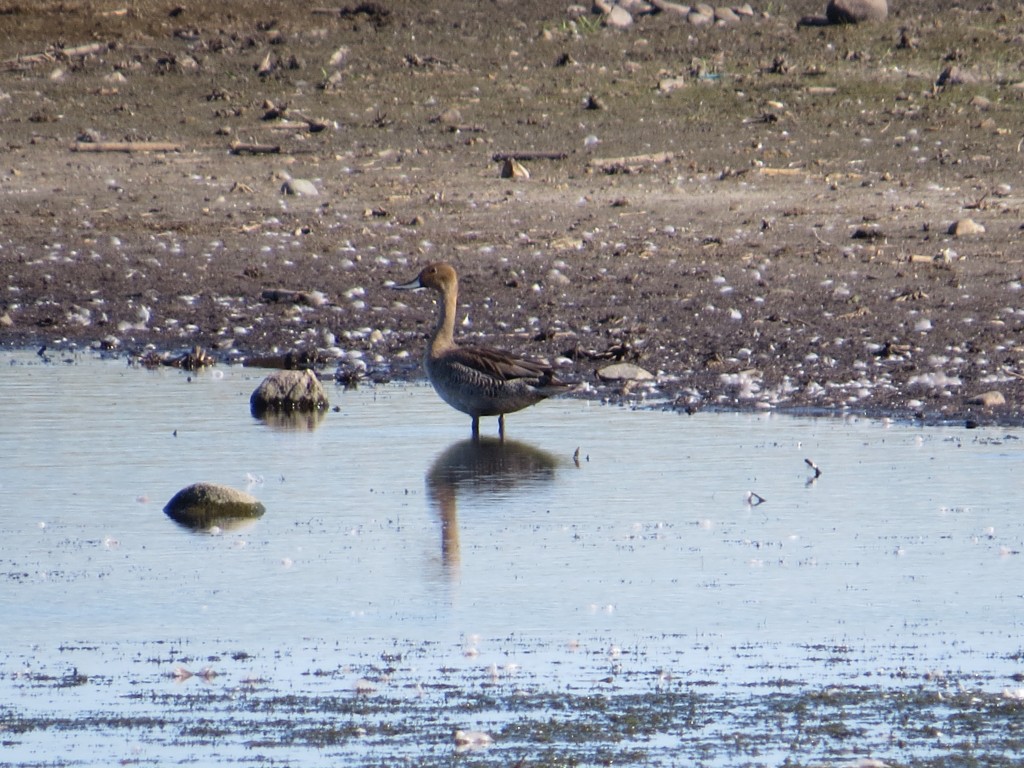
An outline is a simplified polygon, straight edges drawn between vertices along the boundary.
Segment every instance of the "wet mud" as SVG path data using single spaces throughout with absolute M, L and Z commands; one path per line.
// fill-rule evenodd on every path
M 899 2 L 882 25 L 797 28 L 799 18 L 823 10 L 812 2 L 768 3 L 740 24 L 696 28 L 666 14 L 642 16 L 626 31 L 548 3 L 367 4 L 330 10 L 273 2 L 188 7 L 148 0 L 122 8 L 81 1 L 0 4 L 0 147 L 2 187 L 0 258 L 8 281 L 0 303 L 0 342 L 7 346 L 94 346 L 122 356 L 180 355 L 198 347 L 222 362 L 289 354 L 346 377 L 413 378 L 434 307 L 427 299 L 398 301 L 386 285 L 411 278 L 427 260 L 448 259 L 461 271 L 465 337 L 560 361 L 586 397 L 665 400 L 683 408 L 773 408 L 820 412 L 853 411 L 932 421 L 1019 423 L 1024 371 L 1021 298 L 1019 127 L 1022 19 L 1014 5 Z M 659 375 L 652 384 L 604 384 L 595 371 L 615 359 L 636 363 Z M 499 156 L 520 155 L 530 178 L 501 178 Z

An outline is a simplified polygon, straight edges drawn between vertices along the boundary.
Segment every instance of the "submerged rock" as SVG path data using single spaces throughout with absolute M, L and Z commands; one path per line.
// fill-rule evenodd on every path
M 233 524 L 258 518 L 264 514 L 265 507 L 260 501 L 251 495 L 228 486 L 211 483 L 200 482 L 186 487 L 178 492 L 164 507 L 164 513 L 180 524 L 195 529 L 207 529 L 214 526 L 229 527 Z
M 321 411 L 328 407 L 329 403 L 321 383 L 312 370 L 281 370 L 269 374 L 251 395 L 250 402 L 251 413 L 258 418 L 269 412 L 304 412 Z

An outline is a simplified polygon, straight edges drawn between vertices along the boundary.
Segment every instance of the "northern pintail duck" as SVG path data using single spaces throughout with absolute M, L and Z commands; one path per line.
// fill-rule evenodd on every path
M 499 435 L 504 436 L 504 415 L 525 408 L 553 395 L 566 391 L 568 385 L 558 380 L 552 368 L 547 363 L 519 358 L 500 350 L 474 346 L 460 346 L 454 339 L 454 328 L 457 312 L 458 280 L 456 270 L 448 263 L 438 262 L 426 266 L 414 280 L 394 287 L 409 290 L 425 288 L 435 290 L 441 297 L 441 310 L 424 356 L 424 366 L 429 380 L 440 397 L 452 407 L 471 416 L 473 437 L 479 436 L 479 417 L 497 415 L 499 419 Z

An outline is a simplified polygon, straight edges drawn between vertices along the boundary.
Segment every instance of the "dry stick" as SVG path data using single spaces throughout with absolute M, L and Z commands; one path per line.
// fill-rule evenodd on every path
M 568 152 L 540 152 L 525 151 L 521 152 L 495 153 L 492 157 L 492 161 L 499 162 L 503 162 L 507 160 L 528 161 L 541 159 L 556 160 L 562 160 L 568 157 Z
M 53 61 L 59 57 L 69 58 L 82 57 L 101 52 L 110 48 L 110 43 L 91 43 L 69 48 L 54 48 L 50 50 L 33 54 L 20 55 L 14 58 L 5 60 L 0 63 L 3 69 L 9 70 Z
M 1024 375 L 1010 369 L 1009 367 L 1003 366 L 1003 371 L 1012 377 L 1022 380 L 1024 380 Z
M 109 49 L 109 45 L 105 43 L 94 43 L 92 44 L 86 44 L 71 48 L 58 49 L 56 52 L 57 55 L 64 56 L 68 58 L 77 57 L 83 57 Z
M 659 152 L 655 153 L 643 154 L 613 158 L 595 158 L 591 160 L 589 164 L 594 167 L 602 169 L 621 167 L 626 167 L 667 163 L 673 160 L 676 155 L 672 152 Z
M 140 141 L 136 142 L 75 142 L 71 147 L 71 151 L 84 152 L 178 152 L 182 151 L 181 145 L 167 142 L 147 142 Z
M 278 145 L 264 145 L 252 143 L 232 142 L 230 149 L 231 154 L 239 155 L 242 154 L 277 154 L 281 152 L 281 147 Z

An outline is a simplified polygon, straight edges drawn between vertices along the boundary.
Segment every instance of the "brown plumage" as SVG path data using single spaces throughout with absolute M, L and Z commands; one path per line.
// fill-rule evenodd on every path
M 441 310 L 424 357 L 424 366 L 428 377 L 439 396 L 452 407 L 471 416 L 473 436 L 479 435 L 479 417 L 497 415 L 499 419 L 499 434 L 504 436 L 504 414 L 515 412 L 568 389 L 568 385 L 558 380 L 552 368 L 547 363 L 519 358 L 503 351 L 484 347 L 458 345 L 453 337 L 457 310 L 458 280 L 455 269 L 447 263 L 439 262 L 428 265 L 410 282 L 394 286 L 399 289 L 432 289 L 440 295 Z

